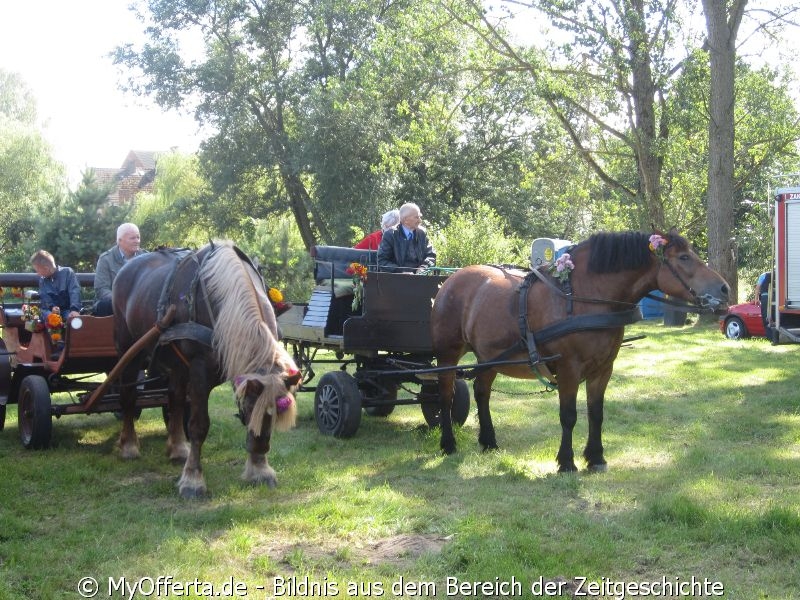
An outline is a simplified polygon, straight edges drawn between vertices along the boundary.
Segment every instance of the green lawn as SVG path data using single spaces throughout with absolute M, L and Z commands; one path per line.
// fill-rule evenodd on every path
M 168 577 L 189 589 L 181 596 L 173 586 L 170 597 L 209 597 L 212 591 L 247 598 L 315 596 L 338 597 L 543 597 L 546 590 L 562 590 L 560 597 L 618 597 L 623 585 L 658 583 L 719 585 L 727 599 L 800 599 L 800 382 L 797 347 L 773 346 L 762 340 L 728 341 L 712 326 L 675 328 L 645 323 L 628 328 L 628 335 L 647 335 L 621 350 L 606 399 L 604 441 L 609 468 L 606 474 L 556 475 L 555 457 L 560 437 L 557 396 L 535 383 L 498 377 L 492 405 L 500 452 L 480 453 L 474 411 L 457 434 L 459 453 L 446 458 L 439 453 L 437 432 L 426 430 L 419 406 L 398 407 L 388 418 L 364 418 L 354 439 L 339 440 L 319 435 L 313 417 L 313 395 L 299 395 L 300 417 L 296 430 L 276 435 L 269 458 L 279 477 L 278 489 L 252 487 L 239 480 L 244 463 L 244 433 L 227 386 L 214 391 L 211 433 L 204 448 L 205 472 L 212 498 L 201 502 L 181 501 L 174 486 L 180 471 L 164 455 L 165 433 L 159 410 L 146 411 L 139 423 L 142 459 L 122 463 L 114 448 L 119 425 L 112 415 L 65 417 L 54 422 L 52 450 L 25 451 L 18 440 L 15 405 L 9 407 L 5 431 L 0 434 L 0 599 L 77 599 L 80 578 L 93 577 L 100 585 L 99 598 L 132 597 L 123 587 L 139 583 L 141 599 Z M 579 456 L 586 439 L 586 413 L 581 394 L 574 449 Z

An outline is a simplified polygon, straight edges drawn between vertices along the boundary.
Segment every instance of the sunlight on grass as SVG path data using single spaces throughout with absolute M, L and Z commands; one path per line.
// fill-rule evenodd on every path
M 578 420 L 572 440 L 580 472 L 559 476 L 555 459 L 561 436 L 557 393 L 543 393 L 535 382 L 497 377 L 491 407 L 500 451 L 481 451 L 474 405 L 465 426 L 455 429 L 458 451 L 450 456 L 441 455 L 438 430 L 428 430 L 418 405 L 398 406 L 388 418 L 363 417 L 358 433 L 349 440 L 320 435 L 313 418 L 313 393 L 299 395 L 299 427 L 274 437 L 269 459 L 280 479 L 277 489 L 243 483 L 245 430 L 235 418 L 228 386 L 215 391 L 210 402 L 211 428 L 203 450 L 203 467 L 212 497 L 192 502 L 179 499 L 175 485 L 181 469 L 164 458 L 166 434 L 159 410 L 147 410 L 137 424 L 143 455 L 138 461 L 121 461 L 115 444 L 121 424 L 111 415 L 67 416 L 53 421 L 54 447 L 41 453 L 22 449 L 16 426 L 16 407 L 11 406 L 0 444 L 5 468 L 0 483 L 0 597 L 54 600 L 75 595 L 76 574 L 137 578 L 169 573 L 181 578 L 224 582 L 233 576 L 253 584 L 288 575 L 340 582 L 357 581 L 441 581 L 448 576 L 487 581 L 501 575 L 639 579 L 689 573 L 724 580 L 726 597 L 792 599 L 800 587 L 796 563 L 800 550 L 800 404 L 797 393 L 797 346 L 775 347 L 760 340 L 727 341 L 713 326 L 670 328 L 645 322 L 629 328 L 628 335 L 647 335 L 621 350 L 606 395 L 603 437 L 608 473 L 588 474 L 581 458 L 588 431 L 584 385 L 578 395 Z

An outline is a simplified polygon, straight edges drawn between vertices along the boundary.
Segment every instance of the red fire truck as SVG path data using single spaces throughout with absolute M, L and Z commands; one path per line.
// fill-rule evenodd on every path
M 770 291 L 771 305 L 768 313 L 774 332 L 771 337 L 774 343 L 800 343 L 800 187 L 782 187 L 776 189 L 774 195 L 774 271 Z

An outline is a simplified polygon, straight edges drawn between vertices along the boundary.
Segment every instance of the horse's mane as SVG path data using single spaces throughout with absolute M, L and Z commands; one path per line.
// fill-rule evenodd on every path
M 286 391 L 281 374 L 293 368 L 293 362 L 270 329 L 270 325 L 274 325 L 274 315 L 259 275 L 238 254 L 230 242 L 215 242 L 215 247 L 203 264 L 200 275 L 205 284 L 211 305 L 216 309 L 212 343 L 218 359 L 224 379 L 233 379 L 236 375 L 256 374 L 268 375 L 273 385 L 265 385 L 265 389 L 251 416 L 249 428 L 259 436 L 263 413 L 273 411 L 275 399 Z
M 588 271 L 595 273 L 611 273 L 638 269 L 648 265 L 652 260 L 652 254 L 649 248 L 649 234 L 633 231 L 624 232 L 602 232 L 594 234 L 587 240 L 578 246 L 589 246 L 589 256 Z M 671 234 L 663 236 L 668 239 L 670 244 L 674 244 L 682 248 L 688 246 L 686 240 L 678 235 Z

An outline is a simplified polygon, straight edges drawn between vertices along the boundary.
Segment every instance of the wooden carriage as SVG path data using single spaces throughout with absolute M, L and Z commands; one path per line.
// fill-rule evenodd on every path
M 62 415 L 113 412 L 120 410 L 118 389 L 110 384 L 102 395 L 94 394 L 103 382 L 97 381 L 108 375 L 119 361 L 113 338 L 113 316 L 97 317 L 85 315 L 67 320 L 64 330 L 63 342 L 54 343 L 49 333 L 42 326 L 31 331 L 23 319 L 22 300 L 0 305 L 0 327 L 2 334 L 0 341 L 0 432 L 4 429 L 7 406 L 17 404 L 21 442 L 28 448 L 45 448 L 50 446 L 53 416 L 59 419 Z M 138 408 L 165 407 L 167 398 L 165 386 L 160 382 L 150 381 L 140 393 L 137 403 Z M 1 273 L 0 287 L 38 288 L 38 276 L 31 273 Z M 92 287 L 94 278 L 93 273 L 79 273 L 78 278 L 81 287 Z M 54 402 L 54 394 L 65 399 Z
M 284 342 L 291 350 L 304 375 L 302 391 L 313 391 L 316 422 L 321 432 L 339 437 L 349 437 L 355 434 L 360 424 L 362 410 L 372 416 L 388 416 L 397 405 L 420 404 L 426 422 L 433 427 L 438 423 L 440 409 L 436 371 L 434 367 L 430 331 L 430 313 L 433 300 L 445 276 L 397 274 L 377 271 L 377 251 L 330 246 L 314 246 L 311 253 L 315 263 L 314 271 L 315 285 L 308 303 L 296 304 L 278 319 Z M 470 401 L 468 386 L 463 379 L 457 379 L 453 418 L 461 424 L 467 419 Z M 346 271 L 353 262 L 367 266 L 367 277 L 363 284 L 363 299 L 359 306 L 353 308 L 354 288 L 353 276 Z M 340 368 L 323 374 L 315 385 L 311 385 L 315 378 L 314 366 L 323 363 L 337 364 Z

